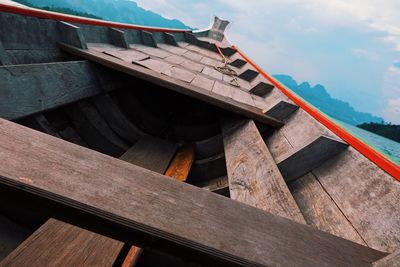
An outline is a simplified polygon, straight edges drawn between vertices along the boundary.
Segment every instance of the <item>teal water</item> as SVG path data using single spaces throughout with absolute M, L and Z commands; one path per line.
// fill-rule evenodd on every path
M 400 165 L 400 143 L 391 140 L 354 126 L 338 120 L 332 119 L 336 122 L 354 135 L 362 140 L 382 153 L 395 162 Z

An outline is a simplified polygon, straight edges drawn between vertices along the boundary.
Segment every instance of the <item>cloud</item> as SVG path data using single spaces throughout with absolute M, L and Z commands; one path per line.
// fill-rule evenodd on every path
M 372 61 L 376 61 L 379 57 L 377 54 L 371 51 L 365 50 L 367 49 L 356 48 L 352 50 L 352 54 L 357 57 L 361 58 L 365 58 Z

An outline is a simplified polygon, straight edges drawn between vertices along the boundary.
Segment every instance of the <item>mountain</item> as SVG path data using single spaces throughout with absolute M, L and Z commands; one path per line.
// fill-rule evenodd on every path
M 138 6 L 136 2 L 128 0 L 60 0 L 56 1 L 50 0 L 15 0 L 13 1 L 33 7 L 44 8 L 51 10 L 62 9 L 68 9 L 75 12 L 85 13 L 91 16 L 99 17 L 106 20 L 124 23 L 135 24 L 149 26 L 169 28 L 188 29 L 192 29 L 180 21 L 175 19 L 168 19 L 151 11 L 146 10 Z
M 323 85 L 318 84 L 312 87 L 308 82 L 304 82 L 299 85 L 290 75 L 274 75 L 274 77 L 308 102 L 319 109 L 323 112 L 332 117 L 341 121 L 354 125 L 373 122 L 374 123 L 384 123 L 384 119 L 371 114 L 357 111 L 348 103 L 331 97 Z

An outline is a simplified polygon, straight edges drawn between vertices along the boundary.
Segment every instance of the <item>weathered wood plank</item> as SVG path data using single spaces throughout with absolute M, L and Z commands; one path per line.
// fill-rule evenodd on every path
M 385 254 L 280 217 L 269 214 L 260 210 L 216 195 L 206 191 L 174 180 L 144 169 L 15 124 L 16 123 L 0 119 L 0 158 L 3 164 L 0 165 L 1 198 L 19 199 L 21 201 L 9 202 L 15 205 L 25 205 L 58 218 L 77 224 L 117 239 L 135 244 L 152 246 L 159 249 L 174 251 L 186 256 L 194 255 L 198 260 L 217 259 L 234 264 L 252 266 L 287 265 L 364 266 L 382 258 Z
M 0 263 L 1 266 L 27 266 L 28 261 L 30 266 L 52 266 L 64 264 L 71 266 L 101 266 L 108 267 L 113 266 L 124 245 L 122 242 L 109 238 L 57 220 L 50 219 L 38 230 L 14 251 L 4 262 Z M 140 140 L 132 147 L 122 155 L 120 159 L 156 172 L 164 173 L 167 168 L 177 149 L 177 145 L 158 139 L 149 137 Z M 132 256 L 128 259 L 133 260 L 139 257 L 141 252 L 141 248 L 133 247 L 130 252 L 136 251 L 136 257 Z
M 199 99 L 208 103 L 245 116 L 260 122 L 275 127 L 280 127 L 284 124 L 282 122 L 271 118 L 262 113 L 261 110 L 255 107 L 238 102 L 228 97 L 213 93 L 209 91 L 186 83 L 160 74 L 150 70 L 147 70 L 139 66 L 127 63 L 117 59 L 92 50 L 85 50 L 64 44 L 60 44 L 60 47 L 65 51 L 88 59 L 98 63 L 125 73 L 148 81 L 155 84 L 162 86 L 177 92 Z
M 110 39 L 114 45 L 124 48 L 129 48 L 129 43 L 126 36 L 125 32 L 121 30 L 114 28 L 109 28 Z
M 314 226 L 318 229 L 363 245 L 366 245 L 365 241 L 361 237 L 328 194 L 327 193 L 316 178 L 312 173 L 309 173 L 298 179 L 289 185 L 289 187 L 308 225 Z
M 72 45 L 78 47 L 82 49 L 87 49 L 87 45 L 84 36 L 79 27 L 76 26 L 66 22 L 58 21 L 57 24 L 58 29 L 62 37 L 63 42 L 68 43 L 66 44 Z
M 78 61 L 76 62 L 55 63 L 23 65 L 4 66 L 0 67 L 0 102 L 0 117 L 13 120 L 30 115 L 96 95 L 101 93 L 101 90 L 96 83 L 94 73 L 89 63 L 85 61 Z
M 283 178 L 276 164 L 264 142 L 253 121 L 239 118 L 228 118 L 222 122 L 222 129 L 227 170 L 231 198 L 236 200 L 283 217 L 293 220 L 300 223 L 306 223 Z
M 372 266 L 373 267 L 400 267 L 400 249 L 398 249 L 398 250 L 394 252 L 380 260 L 373 263 Z
M 202 188 L 213 192 L 227 197 L 230 197 L 229 186 L 228 176 L 224 176 L 214 179 L 212 179 L 195 185 Z
M 173 143 L 160 139 L 148 136 L 141 139 L 130 149 L 123 154 L 120 159 L 128 162 L 133 163 L 138 166 L 151 170 L 158 173 L 164 174 L 177 150 L 177 145 Z
M 112 267 L 124 244 L 123 243 L 112 239 L 89 231 L 54 219 L 50 219 L 36 231 L 1 262 L 0 266 L 30 267 L 55 266 L 107 266 Z
M 7 54 L 2 44 L 1 40 L 0 39 L 0 66 L 3 65 L 9 65 L 11 63 Z
M 275 159 L 280 170 L 284 178 L 288 182 L 293 181 L 314 169 L 320 166 L 325 162 L 330 159 L 342 152 L 349 146 L 339 139 L 322 135 L 304 146 L 294 151 L 290 151 L 286 154 L 283 155 Z

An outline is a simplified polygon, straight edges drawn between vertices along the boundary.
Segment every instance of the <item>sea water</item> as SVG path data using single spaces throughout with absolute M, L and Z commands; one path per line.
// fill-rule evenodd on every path
M 334 120 L 339 124 L 354 135 L 366 143 L 371 146 L 385 155 L 393 161 L 400 165 L 400 143 L 386 138 L 365 130 L 357 127 L 338 120 Z

